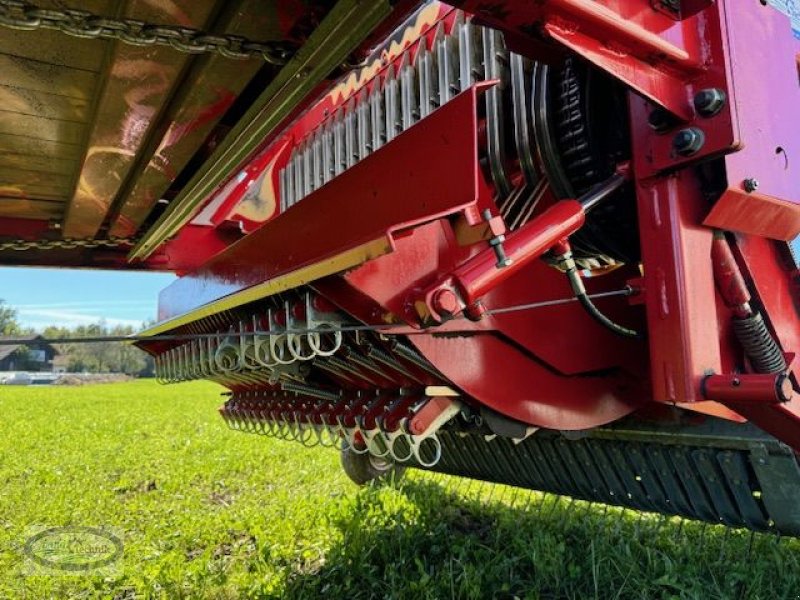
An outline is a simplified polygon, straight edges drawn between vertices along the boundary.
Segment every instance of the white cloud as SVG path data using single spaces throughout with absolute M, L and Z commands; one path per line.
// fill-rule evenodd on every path
M 70 327 L 93 324 L 103 320 L 109 326 L 123 326 L 142 327 L 143 321 L 138 319 L 110 317 L 102 314 L 90 313 L 77 311 L 45 308 L 24 308 L 18 305 L 18 316 L 23 325 L 36 328 L 41 328 L 51 325 Z

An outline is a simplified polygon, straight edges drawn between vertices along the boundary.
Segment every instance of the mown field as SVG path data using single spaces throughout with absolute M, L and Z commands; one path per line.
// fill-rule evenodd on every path
M 650 516 L 499 487 L 422 474 L 408 476 L 398 488 L 358 489 L 341 473 L 337 453 L 230 431 L 216 414 L 219 388 L 202 383 L 165 387 L 146 381 L 70 388 L 0 388 L 0 486 L 0 597 L 17 598 L 181 598 L 699 598 L 800 598 L 800 542 Z M 116 575 L 91 577 L 24 575 L 22 552 L 27 528 L 33 525 L 76 525 L 112 527 L 120 531 L 125 550 Z

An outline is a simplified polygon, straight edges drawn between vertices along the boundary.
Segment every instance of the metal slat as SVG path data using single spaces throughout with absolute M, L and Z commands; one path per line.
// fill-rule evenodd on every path
M 636 502 L 629 497 L 628 492 L 617 473 L 606 451 L 606 444 L 595 440 L 587 440 L 588 452 L 593 458 L 598 467 L 598 473 L 604 481 L 609 492 L 609 497 L 614 498 L 614 503 L 625 506 L 635 506 Z
M 720 520 L 727 525 L 735 525 L 739 520 L 735 506 L 727 488 L 726 481 L 713 456 L 713 450 L 705 449 L 696 449 L 691 452 L 691 456 L 704 486 Z
M 708 521 L 718 521 L 715 509 L 703 485 L 691 460 L 688 450 L 681 448 L 670 449 L 669 457 L 675 468 L 675 472 L 678 476 L 683 486 L 687 491 L 687 496 L 695 514 L 701 518 Z
M 743 521 L 751 528 L 762 529 L 768 528 L 768 520 L 753 495 L 751 477 L 747 469 L 747 463 L 740 453 L 727 451 L 717 453 L 717 460 L 722 472 L 726 478 L 733 497 Z
M 663 454 L 667 451 L 663 448 L 654 446 L 646 449 L 647 455 L 653 467 L 654 472 L 666 492 L 668 500 L 675 512 L 685 516 L 690 516 L 692 513 L 692 509 L 680 483 L 674 472 L 673 464 Z
M 675 513 L 673 506 L 668 501 L 668 497 L 657 476 L 655 470 L 650 464 L 646 456 L 638 445 L 630 445 L 628 452 L 629 459 L 636 469 L 638 479 L 645 491 L 648 497 L 659 512 L 666 513 Z

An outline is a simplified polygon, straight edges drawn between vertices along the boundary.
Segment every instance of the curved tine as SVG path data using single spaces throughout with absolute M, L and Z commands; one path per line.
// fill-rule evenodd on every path
M 296 441 L 298 434 L 296 430 L 292 421 L 286 420 L 287 430 L 286 428 L 287 434 L 285 440 L 288 441 Z
M 286 340 L 287 334 L 282 333 L 274 336 L 270 336 L 269 347 L 272 358 L 277 364 L 286 365 L 294 363 L 297 360 L 293 357 L 288 360 L 285 359 L 285 356 L 288 352 L 288 348 L 286 344 Z M 280 355 L 276 352 L 276 348 L 281 345 L 285 350 L 280 353 Z
M 437 435 L 434 433 L 419 440 L 412 444 L 412 450 L 414 457 L 419 465 L 425 468 L 432 467 L 438 463 L 441 458 L 442 452 L 442 447 Z M 434 458 L 429 462 L 425 462 L 422 457 L 422 451 L 421 453 L 422 443 L 430 442 L 434 444 Z
M 246 331 L 243 321 L 239 321 L 239 340 L 240 352 L 242 359 L 242 368 L 248 370 L 256 370 L 261 366 L 253 357 L 254 342 L 253 341 L 254 334 Z
M 340 349 L 343 342 L 343 335 L 341 331 L 335 329 L 334 325 L 329 323 L 322 323 L 317 325 L 316 342 L 309 337 L 309 345 L 316 354 L 317 356 L 328 357 L 333 355 Z M 321 329 L 326 329 L 330 327 L 334 337 L 334 342 L 332 350 L 324 350 L 322 347 L 322 342 L 323 336 L 328 332 L 318 331 Z
M 177 346 L 169 349 L 169 377 L 171 383 L 178 383 L 179 379 L 178 378 L 178 361 L 177 356 L 178 348 Z
M 277 426 L 277 432 L 276 434 L 279 439 L 284 440 L 288 440 L 288 424 L 279 413 L 277 421 L 276 422 Z
M 359 447 L 359 445 L 355 443 L 356 435 L 360 430 L 356 427 L 346 429 L 346 434 L 348 437 L 348 442 L 349 442 L 351 451 L 360 455 L 369 453 L 369 448 L 366 442 L 366 439 L 364 439 L 364 448 Z M 363 433 L 362 436 L 363 439 Z
M 335 420 L 336 422 L 336 426 L 331 426 L 341 441 L 341 447 L 343 451 L 351 447 L 350 441 L 347 437 L 347 431 L 342 421 L 342 415 L 336 415 Z
M 185 344 L 185 357 L 187 369 L 187 375 L 188 379 L 197 379 L 199 378 L 196 373 L 196 367 L 194 359 L 193 343 L 191 341 Z
M 198 357 L 196 351 L 196 345 L 195 340 L 191 340 L 188 344 L 188 351 L 190 358 L 191 371 L 191 375 L 192 379 L 198 379 L 202 378 L 202 374 L 199 371 L 199 364 Z
M 163 378 L 162 354 L 154 356 L 155 376 L 156 381 L 160 384 L 164 384 L 165 382 Z
M 170 383 L 169 378 L 169 371 L 168 369 L 166 352 L 162 352 L 159 356 L 161 367 L 161 383 L 166 384 Z
M 255 409 L 254 413 L 256 424 L 257 433 L 260 435 L 266 435 L 265 422 L 261 409 Z
M 310 448 L 319 445 L 319 441 L 314 435 L 314 428 L 308 424 L 300 421 L 297 414 L 295 418 L 301 432 L 299 440 L 304 447 Z
M 309 355 L 304 355 L 302 352 L 303 341 L 305 334 L 287 334 L 287 344 L 290 354 L 296 359 L 302 361 L 308 361 L 316 357 L 313 349 Z
M 202 338 L 197 340 L 199 370 L 201 374 L 202 378 L 208 378 L 211 374 L 208 370 L 207 366 L 206 353 L 204 347 Z
M 185 368 L 183 354 L 183 346 L 176 346 L 176 373 L 177 381 L 181 382 L 185 381 Z
M 302 437 L 304 432 L 295 412 L 292 413 L 293 420 L 291 422 L 293 436 L 291 441 L 302 442 Z
M 399 429 L 398 431 L 384 435 L 388 445 L 391 457 L 397 462 L 407 462 L 413 455 L 413 450 L 410 436 Z M 408 449 L 406 454 L 398 454 L 396 447 L 397 441 L 402 438 L 403 438 Z
M 379 428 L 371 429 L 369 434 L 368 434 L 362 430 L 362 435 L 369 451 L 374 456 L 380 458 L 386 457 L 389 453 L 389 448 Z
M 183 345 L 183 355 L 185 376 L 185 380 L 189 380 L 194 379 L 194 375 L 192 359 L 191 354 L 191 342 L 188 342 Z
M 209 375 L 213 377 L 217 377 L 221 374 L 216 370 L 215 359 L 214 339 L 208 336 L 206 347 L 206 355 L 207 367 Z
M 226 338 L 223 342 L 218 345 L 215 354 L 215 361 L 219 369 L 226 374 L 230 374 L 234 372 L 239 362 L 239 355 L 238 348 Z M 236 353 L 236 358 L 231 361 L 224 361 L 230 353 Z
M 266 347 L 266 356 L 271 358 L 269 350 L 269 334 L 265 337 L 253 334 L 254 356 L 255 360 L 261 365 L 268 368 L 274 367 L 277 363 L 273 361 L 269 361 L 262 359 L 262 347 Z M 253 324 L 254 332 L 259 330 L 259 324 L 257 315 L 253 315 Z
M 176 354 L 176 377 L 178 382 L 181 382 L 185 380 L 185 368 L 183 354 L 183 345 L 177 346 L 175 350 Z
M 170 383 L 174 383 L 176 380 L 174 376 L 174 364 L 173 353 L 174 349 L 170 349 L 165 352 L 166 375 L 167 381 Z
M 333 447 L 336 443 L 330 435 L 331 431 L 326 424 L 322 424 L 316 426 L 317 435 L 319 440 L 320 446 L 327 448 Z

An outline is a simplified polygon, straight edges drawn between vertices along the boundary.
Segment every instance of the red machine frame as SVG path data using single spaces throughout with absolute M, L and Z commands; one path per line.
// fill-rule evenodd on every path
M 794 161 L 800 156 L 800 117 L 777 122 L 772 114 L 792 115 L 800 104 L 799 43 L 791 37 L 786 17 L 761 3 L 699 0 L 670 3 L 647 0 L 553 0 L 526 2 L 466 0 L 458 5 L 478 21 L 503 31 L 510 48 L 532 55 L 541 54 L 547 40 L 557 41 L 636 90 L 629 99 L 634 158 L 630 176 L 636 185 L 644 275 L 629 267 L 590 282 L 596 292 L 631 284 L 641 293 L 631 301 L 645 309 L 648 356 L 642 355 L 642 342 L 620 340 L 590 321 L 576 306 L 553 307 L 526 324 L 516 315 L 442 321 L 478 298 L 489 307 L 568 296 L 568 286 L 553 270 L 531 261 L 499 278 L 485 241 L 507 232 L 483 211 L 495 209 L 478 158 L 478 99 L 483 86 L 472 88 L 331 182 L 282 214 L 278 206 L 260 222 L 244 222 L 249 234 L 167 289 L 161 299 L 159 317 L 178 325 L 183 315 L 223 298 L 228 308 L 257 298 L 256 290 L 276 292 L 304 283 L 312 286 L 367 324 L 395 324 L 440 371 L 479 398 L 507 398 L 493 407 L 514 418 L 546 427 L 581 429 L 616 419 L 643 405 L 645 398 L 735 420 L 748 419 L 800 452 L 800 399 L 792 362 L 800 344 L 798 266 L 783 259 L 781 244 L 800 234 L 800 188 Z M 208 202 L 203 220 L 212 227 L 234 219 L 243 193 L 266 173 L 274 187 L 291 149 L 329 113 L 396 66 L 401 52 L 420 42 L 405 40 L 362 79 L 336 88 L 275 139 L 265 140 L 264 150 Z M 771 375 L 734 372 L 742 360 L 730 333 L 732 312 L 718 291 L 713 255 L 714 229 L 727 231 L 735 262 L 789 364 L 789 372 Z M 507 247 L 521 261 L 539 257 L 579 227 L 583 219 L 576 201 L 562 201 L 510 236 Z M 695 166 L 711 160 L 723 163 L 729 185 L 713 205 L 702 195 Z M 499 332 L 513 343 L 513 351 L 490 336 L 473 336 L 473 353 L 454 358 L 448 336 L 413 335 L 436 322 L 436 333 Z M 450 17 L 443 8 L 417 25 L 424 41 L 434 35 L 435 24 Z M 453 298 L 440 294 L 455 279 L 481 282 Z M 629 320 L 636 313 L 609 300 L 603 309 Z M 514 381 L 536 381 L 535 399 L 523 396 Z M 710 91 L 726 99 L 718 109 L 705 107 L 703 94 Z M 649 390 L 636 378 L 646 357 L 650 365 Z M 688 135 L 701 142 L 686 149 L 678 138 Z M 181 233 L 171 244 L 179 248 L 188 233 Z M 770 53 L 752 52 L 753 47 L 770 47 Z M 572 373 L 602 373 L 574 378 Z M 326 277 L 347 269 L 343 277 Z

